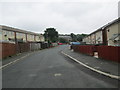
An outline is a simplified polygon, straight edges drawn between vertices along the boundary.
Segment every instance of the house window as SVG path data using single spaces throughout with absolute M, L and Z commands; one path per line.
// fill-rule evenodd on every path
M 2 41 L 11 43 L 15 43 L 15 39 L 14 32 L 10 31 L 2 30 Z
M 117 37 L 119 40 L 120 34 L 113 34 L 111 38 L 108 40 L 110 40 L 114 41 Z
M 40 41 L 40 37 L 38 36 L 36 36 L 36 41 Z
M 16 37 L 18 42 L 26 42 L 26 35 L 23 33 L 16 33 Z
M 34 35 L 28 34 L 27 35 L 28 41 L 34 41 Z

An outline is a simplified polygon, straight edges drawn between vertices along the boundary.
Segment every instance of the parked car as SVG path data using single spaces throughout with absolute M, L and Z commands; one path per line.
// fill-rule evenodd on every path
M 72 49 L 73 49 L 73 45 L 80 45 L 82 43 L 78 42 L 70 42 L 70 44 L 69 48 Z
M 63 45 L 63 43 L 58 43 L 58 45 Z
M 70 42 L 70 45 L 80 45 L 80 42 Z

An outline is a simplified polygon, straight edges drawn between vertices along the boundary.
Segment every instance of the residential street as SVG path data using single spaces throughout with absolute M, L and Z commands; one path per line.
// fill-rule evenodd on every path
M 3 69 L 2 76 L 3 74 L 3 88 L 116 88 L 118 87 L 117 80 L 101 75 L 90 70 L 73 61 L 67 57 L 62 54 L 61 51 L 69 47 L 67 46 L 69 45 L 62 45 L 56 47 L 43 50 L 34 53 L 27 57 L 22 60 L 19 61 L 4 68 Z

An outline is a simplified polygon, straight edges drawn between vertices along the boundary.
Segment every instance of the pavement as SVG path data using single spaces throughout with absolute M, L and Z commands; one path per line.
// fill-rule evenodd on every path
M 48 49 L 37 51 L 33 53 L 24 53 L 24 54 L 14 58 L 14 60 L 12 57 L 12 61 L 13 63 L 8 65 L 2 69 L 2 87 L 5 88 L 118 88 L 118 80 L 104 76 L 98 73 L 94 72 L 75 62 L 62 54 L 61 51 L 68 52 L 72 52 L 68 49 L 68 45 L 62 45 L 60 46 Z M 19 61 L 15 62 L 13 62 L 17 59 L 18 60 L 19 58 Z M 7 63 L 4 63 L 5 66 Z M 5 62 L 7 62 L 7 59 L 6 60 Z M 82 58 L 82 55 L 81 56 Z
M 68 55 L 76 59 L 84 64 L 93 68 L 100 71 L 113 75 L 118 76 L 120 76 L 120 72 L 119 74 L 120 70 L 120 68 L 119 70 L 120 66 L 120 63 L 119 63 L 112 61 L 102 59 L 93 57 L 93 56 L 86 55 L 81 53 L 75 52 L 72 50 L 71 51 L 69 47 L 65 49 L 64 48 L 63 52 Z

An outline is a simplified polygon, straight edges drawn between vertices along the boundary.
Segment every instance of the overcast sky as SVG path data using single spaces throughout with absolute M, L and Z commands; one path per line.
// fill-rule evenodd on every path
M 0 8 L 1 12 L 0 17 L 1 18 L 0 23 L 1 25 L 5 25 L 15 27 L 21 29 L 30 31 L 35 32 L 43 33 L 46 28 L 52 27 L 56 28 L 58 32 L 63 34 L 64 33 L 68 34 L 71 33 L 80 33 L 78 34 L 84 33 L 88 34 L 96 30 L 102 26 L 117 18 L 118 18 L 118 1 L 120 0 L 48 0 L 50 1 L 44 0 L 1 0 L 0 3 Z

